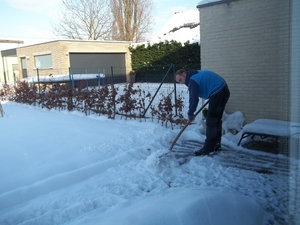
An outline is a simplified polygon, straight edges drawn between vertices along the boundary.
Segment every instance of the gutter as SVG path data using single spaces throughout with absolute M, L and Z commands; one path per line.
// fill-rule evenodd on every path
M 199 4 L 197 6 L 198 9 L 207 7 L 221 4 L 227 3 L 227 4 L 234 1 L 239 1 L 237 0 L 213 0 L 207 1 L 203 0 L 204 3 L 199 2 Z

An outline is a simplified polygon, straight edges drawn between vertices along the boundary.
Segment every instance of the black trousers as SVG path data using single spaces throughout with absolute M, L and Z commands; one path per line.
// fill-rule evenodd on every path
M 220 92 L 214 95 L 209 98 L 209 102 L 208 111 L 206 119 L 206 138 L 204 146 L 204 148 L 211 150 L 214 146 L 219 145 L 221 145 L 222 127 L 222 118 L 225 107 L 226 104 L 230 96 L 230 92 L 228 86 L 226 85 Z

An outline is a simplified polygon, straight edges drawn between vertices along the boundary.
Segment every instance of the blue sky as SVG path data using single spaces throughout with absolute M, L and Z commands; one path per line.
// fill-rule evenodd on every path
M 62 0 L 0 0 L 0 13 L 1 17 L 0 30 L 0 39 L 43 39 L 48 40 L 55 37 L 52 33 L 52 28 L 51 23 L 55 22 L 55 16 L 60 10 Z M 199 1 L 188 0 L 184 1 L 180 0 L 153 0 L 154 7 L 153 14 L 155 20 L 153 24 L 153 33 L 159 31 L 169 19 L 170 19 L 174 12 L 190 10 L 191 9 L 195 9 Z

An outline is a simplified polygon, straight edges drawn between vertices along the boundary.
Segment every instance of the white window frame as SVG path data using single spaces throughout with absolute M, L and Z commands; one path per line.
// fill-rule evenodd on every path
M 52 55 L 50 54 L 44 54 L 42 55 L 36 55 L 34 56 L 35 64 L 35 68 L 38 69 L 46 69 L 53 68 L 52 65 Z

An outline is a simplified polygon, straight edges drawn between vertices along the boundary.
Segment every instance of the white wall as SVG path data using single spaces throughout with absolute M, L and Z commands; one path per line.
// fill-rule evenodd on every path
M 5 83 L 3 67 L 3 62 L 4 64 L 4 65 L 6 77 L 7 84 L 14 84 L 14 77 L 13 73 L 15 72 L 15 76 L 18 80 L 19 74 L 18 70 L 14 71 L 13 70 L 13 64 L 18 64 L 18 62 L 17 57 L 1 57 L 0 59 L 1 63 L 0 68 L 0 88 Z

